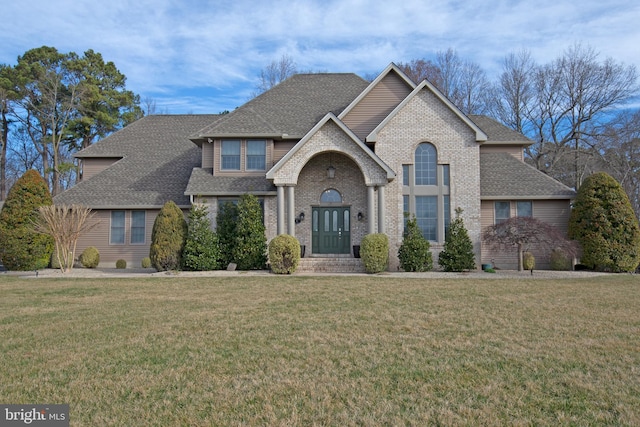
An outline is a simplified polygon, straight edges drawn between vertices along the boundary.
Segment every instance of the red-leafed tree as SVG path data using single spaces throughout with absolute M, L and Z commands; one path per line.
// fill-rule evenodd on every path
M 569 240 L 566 235 L 557 228 L 547 223 L 535 218 L 529 217 L 513 217 L 507 220 L 489 227 L 484 232 L 484 240 L 491 246 L 498 249 L 513 248 L 517 248 L 518 254 L 518 270 L 523 271 L 523 256 L 526 251 L 532 248 L 537 248 L 550 251 L 554 249 L 560 249 L 565 252 L 568 256 L 574 257 L 577 253 L 577 244 L 573 241 Z

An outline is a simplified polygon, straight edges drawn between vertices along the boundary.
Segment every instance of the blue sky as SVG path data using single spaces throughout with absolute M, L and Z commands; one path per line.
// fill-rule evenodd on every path
M 0 36 L 0 63 L 15 65 L 18 56 L 30 49 L 46 45 L 55 47 L 60 51 L 81 53 L 89 49 L 101 53 L 106 61 L 112 61 L 127 78 L 127 88 L 145 98 L 154 99 L 160 113 L 214 113 L 233 109 L 247 101 L 255 90 L 261 69 L 286 54 L 292 58 L 300 70 L 335 72 L 354 72 L 362 76 L 378 73 L 390 63 L 432 58 L 436 52 L 454 48 L 461 58 L 475 61 L 492 77 L 496 75 L 506 54 L 527 48 L 538 63 L 545 63 L 557 57 L 576 41 L 594 48 L 601 55 L 640 68 L 640 3 L 627 0 L 584 0 L 580 2 L 561 0 L 448 1 L 404 0 L 398 2 L 357 0 L 261 1 L 238 0 L 224 1 L 186 0 L 32 0 L 25 2 L 3 0 L 0 10 L 5 18 Z

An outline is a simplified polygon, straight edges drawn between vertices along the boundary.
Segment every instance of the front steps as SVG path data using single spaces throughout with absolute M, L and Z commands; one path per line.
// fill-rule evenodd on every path
M 365 273 L 365 269 L 361 258 L 341 257 L 307 257 L 305 258 L 301 258 L 296 272 L 307 273 Z

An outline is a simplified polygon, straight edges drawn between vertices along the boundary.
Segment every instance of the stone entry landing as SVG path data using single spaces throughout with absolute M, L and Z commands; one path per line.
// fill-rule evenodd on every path
M 358 258 L 336 257 L 319 258 L 317 257 L 309 257 L 307 258 L 301 258 L 296 272 L 309 273 L 309 272 L 324 273 L 364 273 L 365 269 L 362 260 Z

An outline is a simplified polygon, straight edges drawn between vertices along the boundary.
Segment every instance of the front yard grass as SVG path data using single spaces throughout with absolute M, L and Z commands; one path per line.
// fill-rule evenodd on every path
M 629 274 L 581 279 L 545 280 L 494 280 L 400 279 L 382 276 L 303 277 L 293 276 L 112 279 L 28 279 L 0 276 L 0 403 L 69 403 L 72 426 L 104 425 L 201 426 L 218 425 L 543 425 L 640 425 L 640 278 Z

